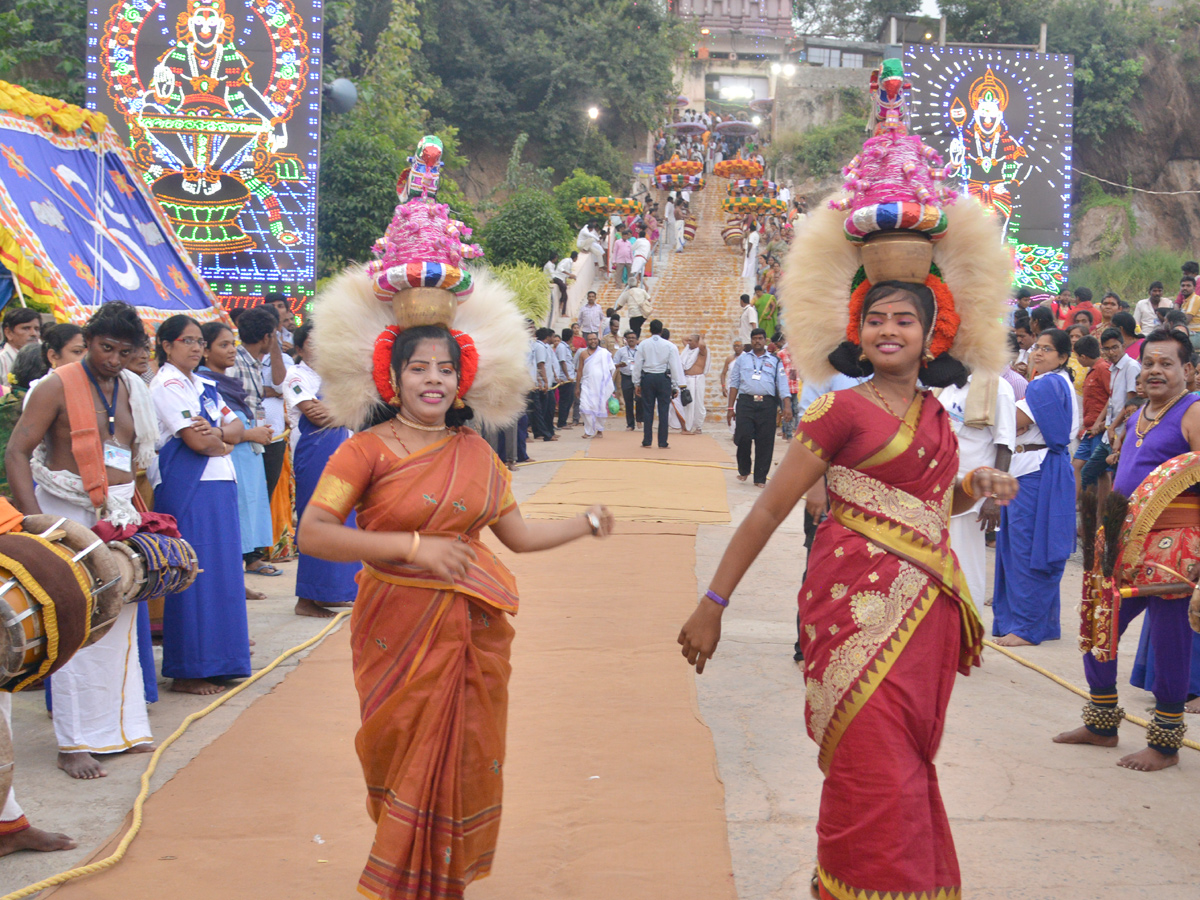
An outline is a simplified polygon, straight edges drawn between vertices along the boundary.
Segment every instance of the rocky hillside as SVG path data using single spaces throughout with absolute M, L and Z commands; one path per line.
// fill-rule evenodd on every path
M 1200 191 L 1200 64 L 1165 50 L 1149 50 L 1142 80 L 1142 97 L 1135 111 L 1141 130 L 1126 128 L 1109 134 L 1101 145 L 1075 143 L 1075 168 L 1117 183 L 1159 192 Z M 1106 185 L 1104 190 L 1128 199 L 1128 205 L 1093 205 L 1075 219 L 1071 261 L 1075 264 L 1091 261 L 1100 255 L 1119 254 L 1126 250 L 1159 247 L 1195 253 L 1200 246 L 1200 194 L 1151 194 L 1121 191 Z M 1076 172 L 1074 194 L 1077 204 L 1084 195 L 1082 184 L 1090 179 Z M 1136 229 L 1130 228 L 1128 210 L 1131 206 Z

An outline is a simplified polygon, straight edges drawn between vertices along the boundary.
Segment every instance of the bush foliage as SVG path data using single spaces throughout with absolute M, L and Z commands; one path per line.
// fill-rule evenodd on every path
M 570 244 L 571 230 L 549 193 L 527 190 L 511 198 L 482 229 L 481 236 L 487 260 L 493 266 L 523 263 L 541 268 L 553 253 L 562 253 Z
M 572 174 L 553 189 L 553 194 L 555 205 L 571 228 L 578 230 L 593 216 L 577 209 L 577 201 L 583 197 L 592 196 L 608 196 L 612 194 L 612 187 L 608 181 L 596 175 L 590 175 L 577 167 Z

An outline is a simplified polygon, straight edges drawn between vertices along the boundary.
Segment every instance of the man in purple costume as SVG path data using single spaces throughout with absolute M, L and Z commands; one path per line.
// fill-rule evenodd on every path
M 1172 458 L 1200 447 L 1200 396 L 1186 392 L 1192 370 L 1190 342 L 1165 330 L 1154 330 L 1140 348 L 1148 403 L 1134 415 L 1115 454 L 1119 459 L 1113 489 L 1129 497 L 1155 468 Z M 1155 674 L 1151 688 L 1156 700 L 1154 719 L 1147 732 L 1148 748 L 1123 757 L 1118 765 L 1140 771 L 1155 771 L 1176 765 L 1184 733 L 1183 712 L 1188 690 L 1192 638 L 1187 599 L 1151 596 L 1121 599 L 1118 627 L 1122 635 L 1134 617 L 1146 610 L 1146 625 L 1155 657 Z M 1055 736 L 1054 742 L 1114 747 L 1118 743 L 1117 728 L 1124 712 L 1117 705 L 1117 654 L 1110 661 L 1100 663 L 1088 652 L 1083 659 L 1091 697 L 1083 712 L 1084 726 Z M 1194 578 L 1200 534 L 1195 501 L 1186 493 L 1158 521 L 1163 525 L 1151 532 L 1145 546 L 1157 554 L 1163 546 L 1172 551 L 1170 568 Z

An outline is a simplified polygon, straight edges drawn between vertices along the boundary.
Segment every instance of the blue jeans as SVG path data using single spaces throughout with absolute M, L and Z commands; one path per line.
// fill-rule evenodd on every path
M 1110 445 L 1100 436 L 1096 436 L 1099 438 L 1090 457 L 1084 465 L 1081 472 L 1081 482 L 1083 489 L 1095 486 L 1099 480 L 1110 468 L 1107 462 L 1107 457 L 1112 451 Z

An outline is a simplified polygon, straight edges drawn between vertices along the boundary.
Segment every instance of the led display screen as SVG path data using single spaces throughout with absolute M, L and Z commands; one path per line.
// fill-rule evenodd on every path
M 911 128 L 944 157 L 949 179 L 960 192 L 975 197 L 996 216 L 1013 251 L 1017 283 L 1038 291 L 1056 292 L 1066 278 L 1069 251 L 1073 104 L 1073 66 L 1071 56 L 1022 51 L 919 45 L 905 47 L 905 72 L 911 83 Z
M 316 185 L 321 99 L 321 0 L 90 0 L 88 30 L 88 105 L 108 115 L 121 138 L 127 141 L 134 163 L 213 290 L 228 306 L 250 305 L 271 290 L 284 293 L 298 310 L 315 288 Z

